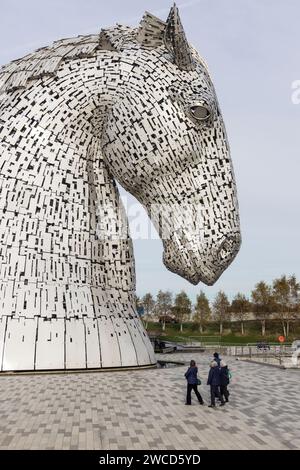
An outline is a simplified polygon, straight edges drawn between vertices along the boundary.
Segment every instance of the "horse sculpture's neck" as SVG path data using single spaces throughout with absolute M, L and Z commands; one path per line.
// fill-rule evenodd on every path
M 154 361 L 148 340 L 137 317 L 134 304 L 135 277 L 131 240 L 124 235 L 124 224 L 117 187 L 101 156 L 101 130 L 107 109 L 117 90 L 119 75 L 117 53 L 110 51 L 100 51 L 89 58 L 66 61 L 60 65 L 54 76 L 47 76 L 29 83 L 24 90 L 11 91 L 0 100 L 1 198 L 1 273 L 0 306 L 1 310 L 0 339 L 3 369 L 94 367 L 149 364 Z M 48 354 L 54 355 L 53 361 L 49 360 Z
M 11 204 L 5 205 L 6 212 L 15 211 L 15 202 L 17 197 L 20 217 L 30 214 L 31 219 L 39 221 L 40 230 L 45 236 L 35 239 L 27 235 L 24 240 L 20 238 L 22 249 L 32 250 L 36 254 L 44 252 L 58 255 L 61 262 L 68 256 L 70 263 L 77 263 L 67 277 L 69 282 L 92 285 L 114 291 L 129 292 L 134 288 L 131 253 L 128 240 L 117 241 L 124 229 L 120 215 L 120 201 L 116 185 L 101 156 L 101 129 L 107 108 L 114 97 L 119 68 L 115 67 L 114 82 L 111 71 L 107 74 L 114 56 L 112 52 L 103 53 L 93 58 L 65 63 L 58 71 L 55 77 L 50 77 L 34 83 L 24 91 L 20 91 L 2 103 L 1 116 L 9 115 L 2 129 L 2 147 L 4 151 L 11 152 L 12 145 L 18 158 L 2 159 L 2 175 L 9 179 L 13 176 L 15 197 Z M 57 267 L 33 276 L 37 282 L 62 282 L 65 277 Z M 20 234 L 16 232 L 14 244 L 16 244 Z M 24 109 L 24 103 L 32 105 Z M 22 309 L 12 313 L 21 314 Z

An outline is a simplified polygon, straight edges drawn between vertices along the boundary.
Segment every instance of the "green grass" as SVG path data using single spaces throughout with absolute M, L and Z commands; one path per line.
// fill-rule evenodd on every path
M 180 330 L 180 325 L 176 324 L 167 324 L 165 331 L 162 331 L 162 326 L 157 323 L 149 323 L 147 331 L 155 334 L 163 339 L 173 341 L 178 341 L 187 339 L 191 337 L 196 341 L 203 336 L 203 342 L 205 342 L 205 337 L 209 337 L 206 342 L 212 343 L 215 336 L 217 342 L 228 345 L 255 343 L 259 341 L 264 341 L 270 343 L 278 343 L 278 336 L 282 335 L 282 330 L 280 322 L 273 320 L 266 323 L 266 336 L 261 337 L 261 324 L 257 321 L 247 321 L 244 325 L 246 334 L 242 337 L 240 330 L 240 324 L 236 322 L 230 323 L 228 322 L 224 324 L 224 329 L 222 337 L 220 337 L 219 330 L 219 325 L 215 322 L 210 322 L 206 327 L 202 335 L 200 333 L 198 328 L 195 324 L 189 323 L 184 324 L 182 333 Z M 290 334 L 286 341 L 290 343 L 295 339 L 300 339 L 300 322 L 298 321 L 291 325 Z

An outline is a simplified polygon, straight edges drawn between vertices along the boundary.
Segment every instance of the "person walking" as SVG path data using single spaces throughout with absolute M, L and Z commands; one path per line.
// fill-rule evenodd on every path
M 187 381 L 187 386 L 186 405 L 191 405 L 191 392 L 193 389 L 199 402 L 202 406 L 204 403 L 202 397 L 199 392 L 198 389 L 198 379 L 197 377 L 198 369 L 194 360 L 190 360 L 190 366 L 185 374 L 185 377 Z
M 227 365 L 225 361 L 221 360 L 220 365 L 220 393 L 223 400 L 225 397 L 225 402 L 229 402 L 229 392 L 227 388 L 228 385 L 230 381 L 229 378 L 229 370 Z
M 210 364 L 210 368 L 208 376 L 207 385 L 210 385 L 211 403 L 208 407 L 215 407 L 215 399 L 217 396 L 221 402 L 220 406 L 224 406 L 225 402 L 220 393 L 219 389 L 221 380 L 220 377 L 220 369 L 216 361 L 212 361 Z
M 220 359 L 219 353 L 215 352 L 213 355 L 213 361 L 217 362 L 218 367 L 220 367 L 221 357 Z

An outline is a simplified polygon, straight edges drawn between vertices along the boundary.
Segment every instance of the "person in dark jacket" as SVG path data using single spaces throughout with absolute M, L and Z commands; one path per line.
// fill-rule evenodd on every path
M 211 405 L 210 403 L 209 407 L 215 407 L 215 397 L 219 398 L 221 402 L 220 406 L 224 406 L 225 404 L 224 400 L 221 395 L 219 389 L 221 380 L 220 377 L 220 369 L 216 361 L 212 361 L 210 365 L 209 375 L 208 376 L 207 385 L 210 385 L 211 401 Z
M 217 362 L 218 367 L 220 367 L 221 357 L 220 359 L 219 353 L 215 352 L 213 355 L 213 361 Z
M 227 387 L 229 383 L 229 372 L 227 364 L 222 360 L 221 359 L 220 366 L 220 393 L 222 398 L 227 402 L 229 401 L 229 392 L 227 388 Z
M 187 386 L 186 405 L 191 405 L 191 392 L 193 389 L 195 393 L 198 400 L 201 405 L 203 405 L 203 400 L 198 390 L 198 379 L 197 377 L 198 369 L 194 360 L 190 360 L 190 366 L 185 374 L 185 378 L 187 379 Z

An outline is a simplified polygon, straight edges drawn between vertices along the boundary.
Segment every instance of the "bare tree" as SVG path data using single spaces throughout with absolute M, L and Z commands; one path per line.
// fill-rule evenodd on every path
M 204 327 L 211 315 L 211 310 L 209 304 L 209 302 L 204 292 L 200 290 L 200 294 L 196 296 L 196 303 L 194 311 L 194 319 L 195 323 L 199 325 L 199 330 L 202 335 L 204 328 Z
M 148 327 L 148 323 L 151 317 L 151 312 L 152 314 L 155 304 L 155 302 L 151 293 L 146 293 L 143 297 L 141 302 L 144 308 L 144 312 L 145 326 L 146 330 Z
M 296 307 L 299 302 L 299 296 L 300 286 L 296 279 L 294 275 L 287 278 L 284 274 L 281 277 L 273 281 L 273 296 L 275 304 L 275 308 L 278 315 L 281 321 L 284 336 L 288 337 L 289 333 L 289 329 L 290 323 L 296 316 L 297 312 L 297 307 Z
M 272 296 L 272 291 L 270 287 L 264 281 L 260 281 L 262 282 L 257 283 L 254 289 L 251 294 L 254 311 L 255 316 L 261 321 L 262 329 L 262 336 L 265 336 L 266 328 L 266 321 L 270 316 L 272 312 L 274 302 Z
M 217 295 L 213 304 L 213 308 L 214 316 L 218 321 L 220 326 L 220 335 L 224 334 L 223 333 L 223 323 L 228 319 L 230 314 L 229 311 L 230 304 L 226 295 L 223 291 L 219 291 Z
M 180 293 L 176 295 L 175 299 L 175 303 L 173 309 L 175 316 L 177 320 L 180 324 L 180 330 L 182 333 L 183 329 L 183 322 L 187 319 L 191 312 L 191 302 L 187 295 L 184 291 L 181 291 Z
M 244 321 L 246 320 L 248 312 L 250 311 L 250 303 L 246 296 L 240 293 L 237 293 L 233 300 L 231 304 L 230 311 L 237 317 L 241 324 L 241 334 L 244 335 Z
M 274 307 L 278 316 L 279 316 L 282 326 L 283 335 L 286 337 L 287 336 L 286 331 L 286 320 L 288 319 L 290 312 L 289 305 L 290 289 L 288 281 L 285 275 L 284 275 L 279 278 L 273 281 L 273 293 L 272 291 L 274 302 Z
M 163 332 L 165 330 L 166 318 L 172 307 L 172 293 L 169 291 L 162 292 L 164 291 L 160 290 L 157 295 L 156 305 L 156 309 L 159 315 L 162 320 L 162 328 Z

